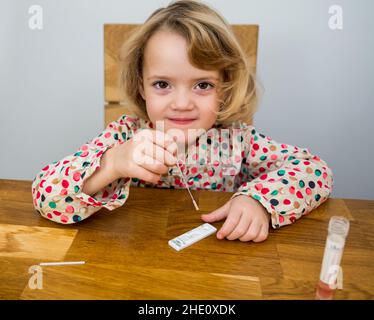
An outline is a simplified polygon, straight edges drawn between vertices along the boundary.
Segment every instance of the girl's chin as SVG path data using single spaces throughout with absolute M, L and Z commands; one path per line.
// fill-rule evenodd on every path
M 199 130 L 208 130 L 202 126 L 199 122 L 195 120 L 194 122 L 188 125 L 182 124 L 184 125 L 177 125 L 179 124 L 174 125 L 171 123 L 169 123 L 165 122 L 165 131 L 170 130 L 180 130 L 187 133 L 189 129 L 190 131 L 194 130 L 198 131 Z

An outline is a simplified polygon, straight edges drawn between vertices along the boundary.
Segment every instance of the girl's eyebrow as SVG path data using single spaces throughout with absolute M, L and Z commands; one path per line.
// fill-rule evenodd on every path
M 147 80 L 156 79 L 160 79 L 175 80 L 171 77 L 158 75 L 154 75 L 147 78 Z M 204 77 L 192 79 L 190 80 L 194 81 L 211 80 L 219 81 L 219 79 L 215 77 L 210 76 L 208 77 Z

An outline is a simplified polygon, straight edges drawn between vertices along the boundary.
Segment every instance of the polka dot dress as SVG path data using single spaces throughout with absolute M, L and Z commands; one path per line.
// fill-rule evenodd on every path
M 208 132 L 204 139 L 198 138 L 196 144 L 189 147 L 186 153 L 185 164 L 180 166 L 190 189 L 234 192 L 232 198 L 239 195 L 246 195 L 260 202 L 270 214 L 273 228 L 291 224 L 304 215 L 310 212 L 328 199 L 332 191 L 333 185 L 332 171 L 322 159 L 310 153 L 308 149 L 304 149 L 278 142 L 258 132 L 254 126 L 241 123 L 239 128 L 225 128 L 220 125 L 215 125 L 213 134 L 221 131 L 220 136 L 216 137 Z M 56 222 L 66 224 L 74 223 L 84 220 L 102 208 L 113 210 L 123 205 L 129 197 L 130 186 L 183 189 L 186 187 L 177 167 L 170 168 L 168 175 L 162 176 L 156 185 L 137 178 L 121 178 L 114 181 L 93 196 L 89 196 L 81 191 L 84 181 L 100 168 L 100 159 L 106 150 L 129 139 L 139 130 L 148 128 L 153 130 L 153 124 L 140 118 L 123 115 L 116 121 L 111 122 L 103 132 L 80 148 L 73 154 L 45 166 L 34 179 L 32 185 L 33 202 L 36 210 L 44 217 Z M 206 157 L 198 158 L 203 150 L 209 150 Z M 232 150 L 240 150 L 237 154 Z

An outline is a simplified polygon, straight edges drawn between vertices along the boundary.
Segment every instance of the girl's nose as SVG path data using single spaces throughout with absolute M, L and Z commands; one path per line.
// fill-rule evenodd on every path
M 183 90 L 180 90 L 180 91 L 176 93 L 171 105 L 172 109 L 177 110 L 188 110 L 193 109 L 193 103 L 190 98 L 189 94 Z

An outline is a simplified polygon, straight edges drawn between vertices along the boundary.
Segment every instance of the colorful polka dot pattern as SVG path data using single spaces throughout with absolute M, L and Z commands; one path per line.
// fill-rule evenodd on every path
M 224 156 L 225 150 L 232 150 L 238 144 L 243 144 L 241 155 L 235 157 L 233 166 L 228 169 L 223 165 L 223 161 L 212 160 L 208 153 L 208 159 L 200 159 L 196 149 L 188 149 L 187 156 L 195 160 L 196 165 L 182 165 L 181 169 L 185 175 L 187 183 L 191 189 L 235 192 L 231 198 L 242 194 L 249 196 L 259 201 L 271 215 L 272 227 L 276 228 L 293 223 L 302 216 L 310 212 L 328 199 L 332 191 L 333 185 L 332 171 L 322 159 L 307 150 L 275 141 L 258 132 L 253 125 L 241 124 L 237 141 L 230 139 L 229 143 L 223 142 L 221 148 L 216 140 L 209 136 L 206 140 L 197 142 L 196 146 L 204 149 L 213 148 L 213 155 Z M 33 181 L 32 188 L 33 202 L 36 210 L 45 218 L 64 224 L 74 223 L 84 220 L 102 208 L 113 210 L 123 205 L 127 200 L 131 186 L 184 189 L 185 185 L 177 167 L 171 168 L 168 176 L 163 176 L 156 185 L 137 178 L 124 178 L 114 181 L 93 197 L 81 192 L 83 182 L 100 168 L 100 159 L 106 150 L 129 139 L 140 129 L 153 128 L 152 123 L 139 118 L 123 115 L 116 121 L 110 123 L 104 132 L 85 144 L 75 153 L 44 167 Z M 223 128 L 218 124 L 215 128 Z

